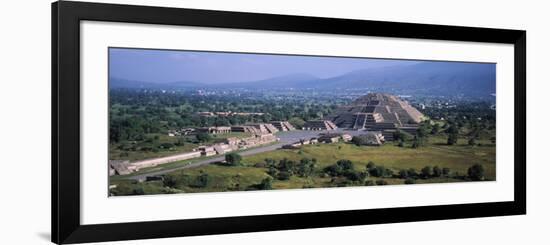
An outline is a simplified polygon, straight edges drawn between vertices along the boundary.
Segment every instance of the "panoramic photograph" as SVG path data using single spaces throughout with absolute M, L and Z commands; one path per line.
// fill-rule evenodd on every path
M 147 49 L 110 47 L 109 52 L 109 152 L 108 156 L 109 196 L 248 191 L 344 187 L 373 188 L 377 186 L 430 184 L 489 181 L 496 181 L 496 64 L 450 61 L 409 60 L 362 57 L 349 57 Z

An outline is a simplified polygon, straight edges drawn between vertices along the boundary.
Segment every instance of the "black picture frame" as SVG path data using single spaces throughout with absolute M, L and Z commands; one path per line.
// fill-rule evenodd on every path
M 526 214 L 526 31 L 407 23 L 295 16 L 155 7 L 62 1 L 52 4 L 52 172 L 52 231 L 52 242 L 60 244 L 202 235 L 342 226 L 419 221 Z M 190 26 L 333 34 L 425 39 L 514 44 L 515 125 L 514 201 L 500 202 L 375 209 L 232 217 L 86 225 L 80 225 L 80 51 L 80 24 L 82 20 Z

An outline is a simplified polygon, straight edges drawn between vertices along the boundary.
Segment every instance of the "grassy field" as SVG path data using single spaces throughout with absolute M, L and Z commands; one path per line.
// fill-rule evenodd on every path
M 434 136 L 422 147 L 414 149 L 408 146 L 399 147 L 391 143 L 386 144 L 380 147 L 372 147 L 358 146 L 347 143 L 309 145 L 296 150 L 287 150 L 281 149 L 245 157 L 242 160 L 243 166 L 225 166 L 213 164 L 189 169 L 174 171 L 164 177 L 174 179 L 174 184 L 168 188 L 162 181 L 139 182 L 115 178 L 110 183 L 117 185 L 116 195 L 125 195 L 143 192 L 147 194 L 176 193 L 239 191 L 252 189 L 266 178 L 271 178 L 266 167 L 255 164 L 264 162 L 268 158 L 278 161 L 285 158 L 297 162 L 304 158 L 315 158 L 317 162 L 314 174 L 308 177 L 300 177 L 293 175 L 287 180 L 272 179 L 272 189 L 283 189 L 333 187 L 339 186 L 340 179 L 324 175 L 322 170 L 326 167 L 335 164 L 338 160 L 345 159 L 351 160 L 356 170 L 364 171 L 368 162 L 372 161 L 377 165 L 389 168 L 396 173 L 400 170 L 412 168 L 419 172 L 425 166 L 437 166 L 441 168 L 449 168 L 453 176 L 463 176 L 467 174 L 468 168 L 475 164 L 481 164 L 485 170 L 485 180 L 495 180 L 495 145 L 488 140 L 479 140 L 475 146 L 468 145 L 466 139 L 459 139 L 458 144 L 450 146 L 446 145 L 446 138 Z M 418 178 L 415 183 L 441 183 L 466 181 L 462 178 L 450 177 L 435 177 L 426 179 Z M 369 176 L 366 181 L 372 183 L 382 179 L 388 184 L 404 184 L 404 179 L 393 177 L 375 177 Z M 207 183 L 197 184 L 200 176 L 205 174 L 209 177 Z M 350 185 L 365 185 L 365 183 L 354 183 Z
M 346 159 L 350 160 L 360 169 L 364 169 L 367 163 L 371 161 L 377 164 L 396 170 L 413 168 L 419 170 L 426 166 L 438 166 L 442 168 L 446 167 L 450 168 L 453 172 L 457 171 L 461 174 L 465 174 L 468 168 L 474 164 L 478 163 L 484 165 L 487 179 L 494 179 L 495 175 L 495 146 L 489 142 L 483 142 L 481 146 L 469 146 L 466 139 L 459 139 L 458 144 L 451 146 L 445 145 L 446 139 L 441 137 L 432 137 L 426 146 L 415 149 L 408 147 L 398 147 L 391 144 L 386 144 L 380 147 L 367 147 L 344 143 L 332 144 L 323 144 L 306 146 L 299 150 L 279 150 L 246 157 L 242 160 L 246 163 L 251 165 L 263 161 L 267 158 L 278 160 L 285 158 L 292 160 L 297 161 L 305 157 L 316 158 L 317 162 L 320 167 L 325 167 L 332 164 L 341 159 Z

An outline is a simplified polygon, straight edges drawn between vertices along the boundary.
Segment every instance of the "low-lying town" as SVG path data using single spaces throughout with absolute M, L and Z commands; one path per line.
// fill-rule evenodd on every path
M 299 130 L 287 121 L 275 121 L 267 123 L 258 123 L 239 125 L 231 125 L 211 127 L 185 128 L 169 131 L 167 136 L 178 136 L 202 133 L 217 135 L 229 134 L 235 132 L 247 133 L 252 136 L 242 138 L 234 137 L 228 137 L 222 142 L 206 145 L 202 145 L 189 152 L 185 152 L 169 156 L 132 162 L 125 160 L 109 160 L 110 175 L 127 175 L 145 168 L 152 167 L 167 163 L 204 157 L 204 158 L 236 151 L 244 151 L 251 148 L 256 148 L 277 143 L 281 144 L 279 148 L 288 149 L 297 149 L 304 145 L 325 143 L 350 142 L 353 137 L 359 135 L 366 139 L 366 145 L 375 146 L 383 145 L 385 141 L 393 141 L 394 133 L 398 130 L 414 134 L 424 118 L 423 114 L 406 102 L 393 95 L 377 93 L 371 93 L 357 99 L 350 104 L 338 107 L 333 114 L 317 120 L 308 120 Z M 236 114 L 233 112 L 201 112 L 199 116 L 222 116 Z M 278 136 L 282 133 L 288 134 L 283 143 Z M 313 132 L 304 134 L 303 131 L 318 131 L 311 138 Z M 287 137 L 295 133 L 296 137 Z

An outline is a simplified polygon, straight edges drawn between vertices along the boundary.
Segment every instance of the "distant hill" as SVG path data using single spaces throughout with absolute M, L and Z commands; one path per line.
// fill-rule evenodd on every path
M 308 83 L 296 84 L 296 87 L 303 88 L 309 87 L 322 89 L 345 88 L 369 88 L 410 90 L 420 92 L 439 94 L 454 94 L 458 93 L 471 94 L 490 94 L 496 91 L 496 71 L 494 64 L 456 63 L 443 62 L 425 62 L 407 66 L 402 66 L 375 68 L 355 71 L 336 77 L 314 81 Z
M 313 83 L 320 80 L 320 78 L 314 76 L 309 74 L 300 73 L 292 74 L 280 76 L 262 80 L 247 82 L 234 83 L 214 85 L 217 86 L 239 88 L 277 88 L 292 87 L 297 85 Z
M 197 82 L 183 81 L 163 84 L 157 83 L 134 81 L 114 78 L 110 78 L 110 88 L 149 88 L 166 89 L 189 88 L 247 88 L 254 89 L 263 88 L 267 89 L 288 88 L 304 89 L 309 88 L 327 90 L 339 88 L 344 89 L 355 89 L 402 90 L 417 93 L 444 95 L 461 93 L 467 95 L 488 95 L 496 92 L 496 73 L 495 64 L 439 62 L 422 62 L 411 65 L 374 68 L 354 71 L 349 73 L 334 77 L 322 79 L 308 74 L 293 74 L 262 80 L 236 83 L 216 84 L 206 84 Z
M 136 88 L 159 89 L 168 89 L 189 88 L 193 88 L 204 87 L 205 85 L 201 83 L 186 81 L 182 81 L 167 83 L 158 83 L 139 81 L 133 80 L 129 80 L 117 78 L 109 78 L 109 89 L 116 88 Z

